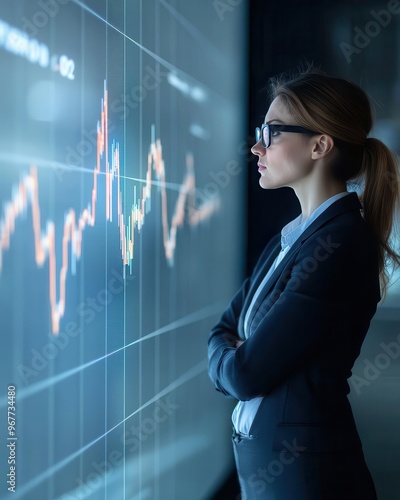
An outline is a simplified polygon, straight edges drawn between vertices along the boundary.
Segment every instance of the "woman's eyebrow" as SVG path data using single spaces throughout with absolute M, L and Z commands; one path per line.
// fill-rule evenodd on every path
M 285 123 L 282 120 L 278 119 L 274 119 L 276 118 L 269 120 L 266 122 L 264 123 L 267 124 L 271 124 L 273 122 L 277 122 L 283 124 Z

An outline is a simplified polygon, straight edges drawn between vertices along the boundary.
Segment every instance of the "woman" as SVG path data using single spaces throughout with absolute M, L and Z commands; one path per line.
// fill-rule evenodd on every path
M 330 77 L 312 69 L 290 79 L 274 78 L 271 84 L 272 101 L 261 128 L 256 130 L 256 142 L 251 151 L 259 157 L 260 186 L 266 190 L 287 186 L 293 189 L 301 204 L 301 214 L 287 225 L 266 246 L 251 276 L 247 278 L 212 331 L 208 343 L 210 377 L 218 391 L 239 401 L 232 415 L 234 452 L 243 498 L 277 500 L 371 500 L 377 498 L 372 478 L 365 463 L 361 444 L 347 396 L 349 392 L 348 378 L 380 299 L 385 295 L 388 279 L 384 266 L 390 259 L 396 266 L 400 264 L 400 256 L 390 245 L 389 239 L 399 198 L 397 166 L 393 155 L 383 143 L 368 136 L 372 126 L 371 107 L 366 94 L 357 86 L 342 79 Z M 347 191 L 348 181 L 361 181 L 362 195 Z

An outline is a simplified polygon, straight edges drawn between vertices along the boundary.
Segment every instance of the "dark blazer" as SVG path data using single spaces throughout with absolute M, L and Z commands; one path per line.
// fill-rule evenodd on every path
M 280 232 L 269 242 L 260 257 L 251 276 L 246 279 L 211 332 L 208 343 L 209 375 L 216 389 L 226 396 L 244 401 L 259 396 L 265 396 L 259 408 L 250 430 L 252 438 L 270 437 L 271 451 L 283 450 L 283 442 L 295 442 L 307 453 L 345 452 L 362 449 L 347 396 L 350 391 L 348 380 L 380 298 L 378 259 L 378 245 L 360 212 L 362 206 L 355 192 L 336 201 L 317 217 L 295 242 L 273 273 L 259 296 L 249 319 L 249 338 L 238 348 L 233 347 L 237 339 L 245 340 L 243 325 L 245 313 L 257 288 L 280 251 Z M 298 491 L 296 498 L 303 498 Z

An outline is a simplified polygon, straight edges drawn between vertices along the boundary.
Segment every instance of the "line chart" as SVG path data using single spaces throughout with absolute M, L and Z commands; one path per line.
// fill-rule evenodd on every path
M 1 436 L 13 445 L 0 455 L 0 469 L 6 472 L 0 488 L 1 500 L 13 492 L 16 499 L 71 500 L 78 498 L 193 500 L 204 499 L 224 476 L 220 464 L 226 460 L 226 423 L 227 401 L 215 394 L 207 373 L 205 352 L 208 334 L 242 280 L 246 241 L 246 174 L 243 140 L 246 134 L 246 1 L 228 11 L 225 23 L 212 2 L 196 2 L 105 0 L 42 0 L 38 2 L 9 2 L 0 9 L 0 65 L 7 69 L 1 78 L 0 189 L 0 312 L 2 320 L 0 379 L 6 381 L 0 394 L 0 414 L 15 401 L 14 426 L 2 426 Z
M 107 82 L 104 81 L 104 96 L 101 101 L 101 113 L 97 129 L 96 165 L 93 171 L 93 186 L 91 192 L 91 202 L 78 214 L 71 207 L 65 214 L 62 232 L 62 245 L 61 268 L 57 270 L 56 242 L 57 228 L 53 220 L 48 220 L 44 229 L 41 219 L 39 192 L 39 182 L 36 165 L 31 165 L 29 173 L 24 175 L 17 186 L 13 186 L 11 200 L 4 204 L 3 214 L 0 220 L 0 277 L 3 266 L 3 253 L 10 248 L 17 221 L 31 206 L 35 259 L 36 265 L 41 268 L 48 260 L 49 270 L 49 297 L 52 333 L 56 335 L 59 331 L 60 320 L 64 316 L 66 307 L 66 281 L 70 260 L 73 275 L 76 271 L 76 262 L 81 258 L 83 234 L 86 226 L 96 226 L 96 209 L 98 198 L 104 194 L 106 211 L 106 221 L 113 222 L 114 193 L 116 190 L 116 214 L 119 230 L 121 255 L 125 277 L 126 265 L 132 273 L 132 265 L 134 257 L 135 231 L 140 233 L 145 222 L 146 216 L 151 211 L 151 200 L 153 177 L 160 183 L 162 215 L 161 214 L 164 254 L 169 265 L 173 267 L 177 238 L 177 230 L 187 220 L 190 226 L 195 226 L 204 220 L 210 218 L 219 208 L 219 198 L 204 200 L 200 206 L 196 206 L 196 189 L 194 169 L 194 159 L 191 153 L 186 154 L 185 173 L 174 209 L 170 224 L 168 220 L 168 204 L 165 162 L 163 157 L 161 140 L 155 138 L 155 129 L 152 125 L 151 142 L 147 158 L 147 166 L 146 179 L 138 198 L 134 188 L 134 201 L 126 217 L 123 211 L 123 195 L 120 184 L 121 178 L 120 150 L 119 143 L 113 139 L 109 144 L 108 121 L 108 97 Z M 98 175 L 105 175 L 105 193 L 100 193 L 98 187 Z
M 97 437 L 69 455 L 50 467 L 44 470 L 41 474 L 37 476 L 28 483 L 24 484 L 18 491 L 18 497 L 22 496 L 36 487 L 49 477 L 65 467 L 75 459 L 98 442 L 102 440 L 113 431 L 121 426 L 129 419 L 140 412 L 147 407 L 164 396 L 175 390 L 179 387 L 191 381 L 205 371 L 207 367 L 207 363 L 205 359 L 203 359 L 184 373 L 178 377 L 155 395 L 111 428 L 107 430 L 101 435 Z

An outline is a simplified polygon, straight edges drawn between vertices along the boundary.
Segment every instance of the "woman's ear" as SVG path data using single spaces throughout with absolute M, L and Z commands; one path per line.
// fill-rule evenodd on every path
M 328 155 L 334 147 L 334 141 L 331 136 L 323 134 L 324 135 L 319 135 L 314 138 L 313 139 L 311 155 L 312 159 L 316 160 Z

